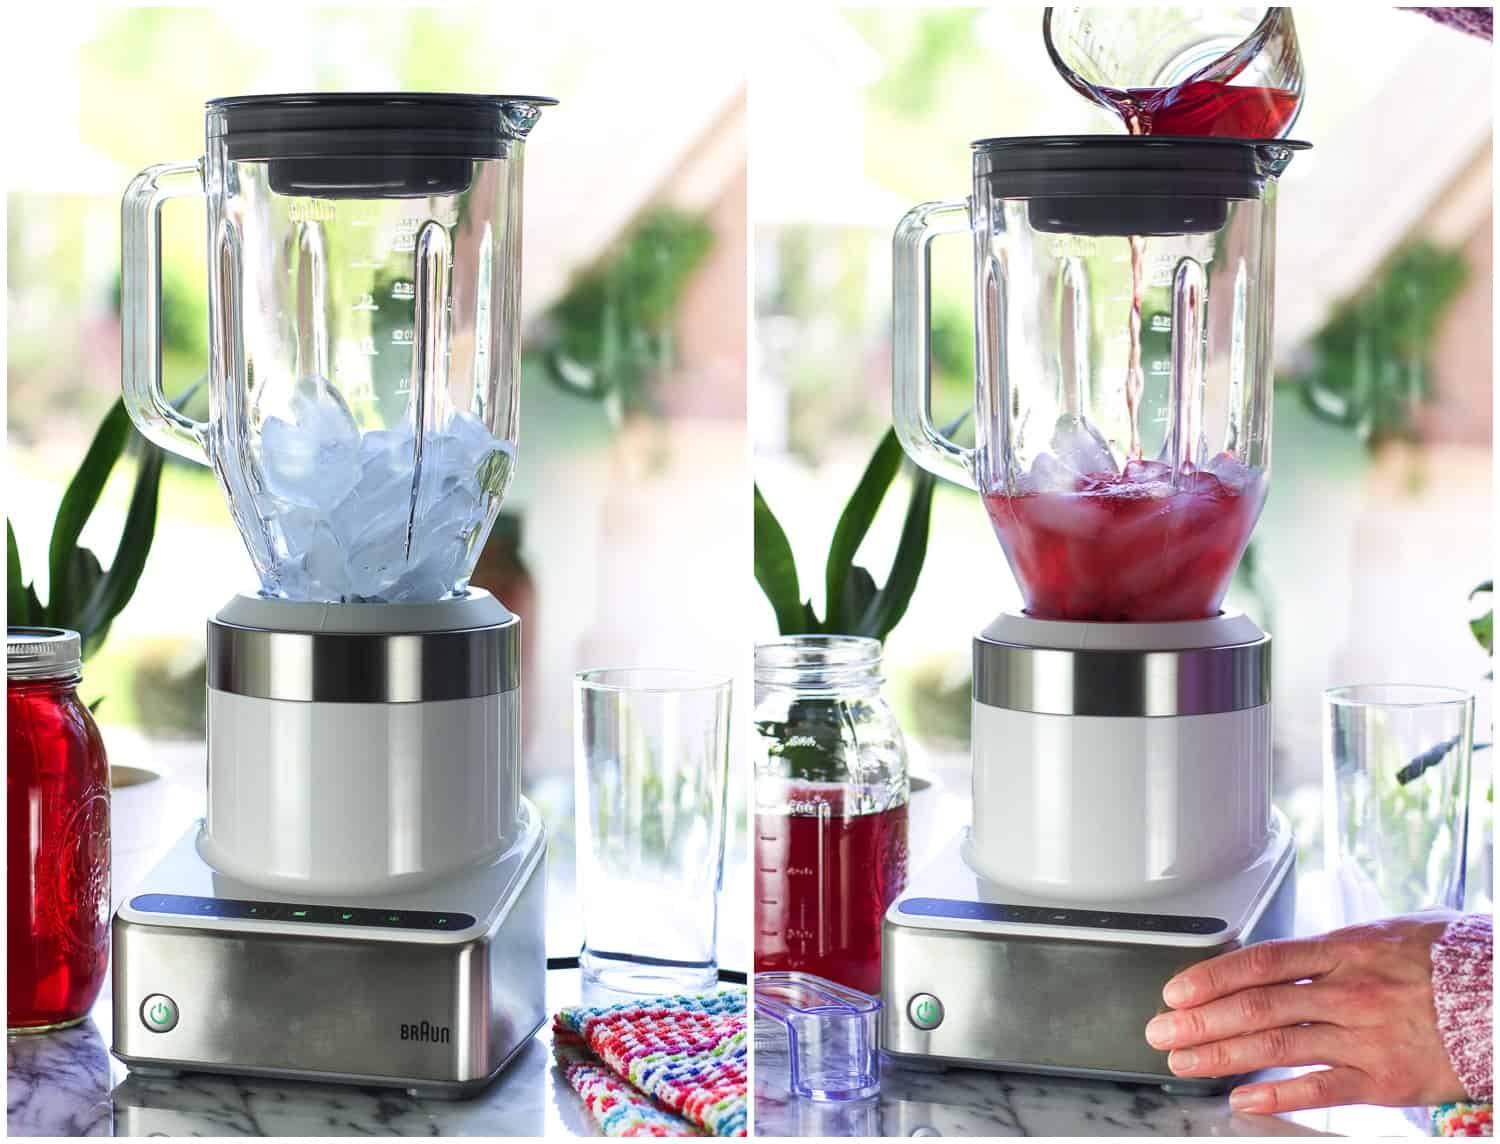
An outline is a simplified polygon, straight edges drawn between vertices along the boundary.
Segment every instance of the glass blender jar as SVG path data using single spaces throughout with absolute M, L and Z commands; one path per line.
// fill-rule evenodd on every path
M 973 198 L 921 205 L 906 215 L 895 236 L 894 422 L 907 453 L 926 469 L 979 490 L 1031 616 L 1055 621 L 1177 621 L 1215 616 L 1263 504 L 1270 463 L 1272 376 L 1272 297 L 1276 179 L 1302 143 L 1210 138 L 1080 136 L 984 139 L 973 144 Z M 976 379 L 974 448 L 957 445 L 934 427 L 930 412 L 926 249 L 935 235 L 971 232 L 975 256 Z
M 139 428 L 160 445 L 212 466 L 260 580 L 258 593 L 237 595 L 208 625 L 209 800 L 199 851 L 214 869 L 262 884 L 341 893 L 425 881 L 491 860 L 530 828 L 520 788 L 520 620 L 489 594 L 467 583 L 514 472 L 519 393 L 523 143 L 550 98 L 443 94 L 330 94 L 229 97 L 207 104 L 205 154 L 199 161 L 151 166 L 131 183 L 123 203 L 123 381 L 127 408 Z M 208 200 L 209 418 L 192 421 L 161 390 L 159 211 L 168 198 L 197 194 Z
M 267 597 L 328 602 L 425 602 L 462 594 L 513 475 L 518 416 L 522 156 L 525 139 L 549 98 L 444 94 L 248 95 L 207 104 L 205 154 L 198 161 L 150 166 L 131 183 L 123 205 L 123 369 L 126 406 L 140 430 L 161 446 L 213 467 Z M 210 315 L 209 418 L 200 424 L 176 410 L 161 389 L 159 212 L 166 199 L 191 195 L 207 197 Z

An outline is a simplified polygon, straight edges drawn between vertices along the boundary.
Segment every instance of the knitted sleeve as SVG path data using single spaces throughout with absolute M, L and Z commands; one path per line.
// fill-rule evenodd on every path
M 1472 1100 L 1490 1101 L 1493 1093 L 1492 1002 L 1492 968 L 1493 946 L 1492 917 L 1473 913 L 1451 922 L 1431 950 L 1433 992 L 1439 1032 L 1455 1073 Z

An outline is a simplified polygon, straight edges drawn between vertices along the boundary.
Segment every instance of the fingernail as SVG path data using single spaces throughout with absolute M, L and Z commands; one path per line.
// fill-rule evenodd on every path
M 1190 991 L 1186 984 L 1175 979 L 1166 984 L 1163 990 L 1163 998 L 1170 1005 L 1176 1006 L 1186 1003 L 1190 996 Z
M 1198 1065 L 1198 1057 L 1195 1051 L 1191 1049 L 1173 1051 L 1169 1056 L 1169 1067 L 1175 1072 L 1183 1072 L 1193 1070 Z
M 1169 1046 L 1176 1037 L 1176 1021 L 1169 1015 L 1159 1015 L 1151 1020 L 1146 1027 L 1145 1032 L 1146 1038 L 1152 1046 L 1160 1048 Z
M 1254 1112 L 1264 1109 L 1266 1105 L 1266 1096 L 1263 1092 L 1252 1089 L 1241 1088 L 1231 1091 L 1229 1098 L 1229 1103 L 1232 1110 L 1240 1112 Z

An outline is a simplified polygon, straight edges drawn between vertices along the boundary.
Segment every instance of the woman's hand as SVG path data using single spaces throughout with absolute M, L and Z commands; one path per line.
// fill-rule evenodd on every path
M 1169 1068 L 1181 1077 L 1221 1077 L 1277 1066 L 1327 1065 L 1332 1067 L 1284 1080 L 1243 1085 L 1230 1092 L 1230 1106 L 1238 1112 L 1269 1113 L 1354 1103 L 1400 1106 L 1437 1104 L 1466 1097 L 1451 1067 L 1437 1028 L 1431 981 L 1431 946 L 1457 914 L 1433 911 L 1354 926 L 1316 938 L 1263 942 L 1192 966 L 1167 982 L 1162 995 L 1172 1011 L 1156 1016 L 1146 1027 L 1146 1040 L 1156 1048 L 1170 1050 Z

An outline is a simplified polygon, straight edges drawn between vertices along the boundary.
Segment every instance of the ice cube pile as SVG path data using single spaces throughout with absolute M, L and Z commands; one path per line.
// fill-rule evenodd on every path
M 416 438 L 412 426 L 362 432 L 342 396 L 326 378 L 300 380 L 284 415 L 267 417 L 261 425 L 258 459 L 262 488 L 257 500 L 279 557 L 276 588 L 288 599 L 334 602 L 428 602 L 450 595 L 470 574 L 492 498 L 485 488 L 504 488 L 504 473 L 494 474 L 493 464 L 511 465 L 515 454 L 511 443 L 494 438 L 480 419 L 464 411 L 449 414 L 439 431 L 424 434 L 416 511 L 412 513 L 412 495 L 416 482 Z

